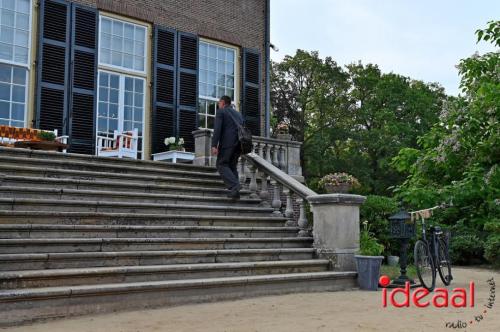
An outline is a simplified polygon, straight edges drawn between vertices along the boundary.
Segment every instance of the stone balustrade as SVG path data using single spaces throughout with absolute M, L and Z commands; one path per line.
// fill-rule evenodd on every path
M 272 207 L 274 215 L 287 218 L 286 226 L 298 228 L 298 237 L 308 237 L 312 235 L 314 239 L 314 247 L 319 257 L 329 259 L 332 264 L 332 269 L 340 271 L 352 271 L 356 269 L 354 255 L 359 249 L 359 207 L 365 200 L 364 196 L 345 194 L 337 194 L 319 195 L 304 185 L 300 163 L 300 143 L 259 137 L 254 137 L 254 152 L 241 156 L 238 167 L 241 184 L 250 191 L 250 197 L 262 199 L 262 205 Z M 215 157 L 210 156 L 211 148 L 210 143 L 212 131 L 208 130 L 198 130 L 193 133 L 195 140 L 195 164 L 202 165 L 215 165 Z M 312 225 L 306 219 L 306 205 L 308 203 L 313 216 Z

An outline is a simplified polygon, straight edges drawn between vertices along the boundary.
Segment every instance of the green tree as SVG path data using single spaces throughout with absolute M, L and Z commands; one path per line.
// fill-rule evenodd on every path
M 430 131 L 419 139 L 419 148 L 403 148 L 392 163 L 401 171 L 410 174 L 403 184 L 396 189 L 397 195 L 416 208 L 424 208 L 443 202 L 451 202 L 453 207 L 443 212 L 438 218 L 441 222 L 451 225 L 458 238 L 454 243 L 463 243 L 454 254 L 458 257 L 466 256 L 472 237 L 476 247 L 488 238 L 487 256 L 498 261 L 498 253 L 489 252 L 494 248 L 498 248 L 500 240 L 500 171 L 498 164 L 500 157 L 500 128 L 499 124 L 500 102 L 500 56 L 498 50 L 482 55 L 476 54 L 460 61 L 459 68 L 463 96 L 452 100 L 445 104 L 441 113 L 439 122 Z M 499 47 L 500 40 L 500 21 L 490 22 L 486 29 L 477 31 L 478 41 L 485 40 Z

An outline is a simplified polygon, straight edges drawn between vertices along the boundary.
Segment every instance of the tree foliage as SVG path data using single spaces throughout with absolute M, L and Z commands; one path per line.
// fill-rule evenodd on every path
M 405 176 L 396 172 L 389 164 L 391 159 L 404 147 L 417 147 L 417 137 L 426 133 L 438 119 L 438 114 L 446 97 L 442 88 L 436 84 L 428 84 L 392 73 L 384 74 L 376 65 L 356 63 L 342 68 L 329 57 L 321 59 L 317 52 L 307 52 L 299 50 L 294 56 L 286 56 L 282 62 L 272 64 L 271 88 L 274 124 L 285 120 L 290 123 L 290 132 L 295 139 L 303 142 L 302 161 L 303 170 L 309 185 L 318 190 L 317 182 L 324 174 L 336 172 L 346 172 L 354 175 L 362 184 L 361 193 L 390 194 L 390 186 L 401 183 Z
M 499 247 L 500 221 L 500 169 L 498 165 L 500 158 L 500 128 L 499 124 L 500 102 L 500 55 L 498 50 L 481 55 L 476 54 L 460 61 L 458 68 L 461 76 L 461 89 L 464 95 L 446 103 L 440 115 L 440 121 L 427 133 L 418 140 L 419 148 L 403 148 L 393 162 L 397 169 L 409 175 L 403 184 L 397 188 L 397 195 L 415 208 L 424 208 L 443 202 L 451 202 L 453 207 L 445 211 L 438 217 L 441 222 L 451 225 L 458 236 L 465 239 L 471 236 L 476 236 L 481 244 L 488 236 L 488 250 Z M 499 47 L 500 42 L 500 21 L 489 22 L 487 29 L 477 31 L 478 41 L 487 41 Z M 487 252 L 487 257 L 498 260 L 498 253 Z M 464 245 L 461 250 L 466 250 L 470 245 Z

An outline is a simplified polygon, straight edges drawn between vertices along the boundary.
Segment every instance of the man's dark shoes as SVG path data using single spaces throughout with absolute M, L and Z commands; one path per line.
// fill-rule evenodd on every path
M 239 186 L 234 189 L 230 191 L 231 192 L 227 194 L 227 197 L 233 199 L 231 200 L 236 200 L 240 199 L 240 195 L 239 190 L 240 190 L 240 186 Z

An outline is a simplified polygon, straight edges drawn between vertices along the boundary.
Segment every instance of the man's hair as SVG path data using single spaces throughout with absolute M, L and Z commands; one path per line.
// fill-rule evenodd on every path
M 231 99 L 229 96 L 225 95 L 219 98 L 221 99 L 220 100 L 225 102 L 223 103 L 227 106 L 231 105 L 232 100 Z

